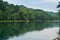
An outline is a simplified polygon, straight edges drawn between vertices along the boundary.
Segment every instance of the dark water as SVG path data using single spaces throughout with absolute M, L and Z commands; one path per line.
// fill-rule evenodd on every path
M 0 40 L 51 40 L 58 36 L 59 34 L 58 35 L 59 29 L 59 28 L 60 24 L 59 26 L 60 23 L 50 22 L 3 22 L 5 23 L 1 22 L 0 23 Z

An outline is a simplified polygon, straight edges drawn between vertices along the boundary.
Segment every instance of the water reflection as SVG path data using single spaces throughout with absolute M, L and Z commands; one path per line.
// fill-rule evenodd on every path
M 23 35 L 19 35 L 18 37 L 14 36 L 13 38 L 9 38 L 8 40 L 51 40 L 56 37 L 57 37 L 57 34 L 55 33 L 57 33 L 59 28 L 58 27 L 55 27 L 51 28 L 45 29 L 41 31 L 34 31 L 28 32 Z
M 14 37 L 15 38 L 16 35 L 16 39 L 11 39 L 11 40 L 19 40 L 19 38 L 21 38 L 20 36 L 22 35 L 25 35 L 25 33 L 27 33 L 26 35 L 28 35 L 29 33 L 31 33 L 31 32 L 33 33 L 35 31 L 36 33 L 39 33 L 40 32 L 41 34 L 40 33 L 38 38 L 40 38 L 40 35 L 41 35 L 41 37 L 44 36 L 43 38 L 40 39 L 43 39 L 46 36 L 44 35 L 47 32 L 43 33 L 43 36 L 41 31 L 44 30 L 45 28 L 49 30 L 48 28 L 52 28 L 52 27 L 58 27 L 59 23 L 48 23 L 48 22 L 21 22 L 19 23 L 19 22 L 12 22 L 10 23 L 10 22 L 5 22 L 4 24 L 3 22 L 0 22 L 0 40 L 8 40 L 8 39 L 10 40 L 9 38 L 12 37 L 13 38 Z M 37 38 L 38 35 L 34 35 L 35 37 L 34 38 Z M 32 34 L 32 38 L 33 38 L 33 34 Z M 22 36 L 22 38 L 24 37 L 25 38 L 24 36 Z M 48 34 L 50 34 L 49 32 Z M 54 35 L 55 35 L 55 32 Z M 30 36 L 27 36 L 30 37 Z M 27 37 L 26 37 L 27 40 Z M 31 40 L 31 39 L 28 39 Z M 47 36 L 48 37 L 48 35 Z M 58 28 L 57 28 L 58 29 Z M 51 29 L 52 30 L 52 29 Z M 55 29 L 54 29 L 55 30 Z M 33 31 L 33 32 L 32 32 Z M 48 31 L 47 31 L 48 32 Z M 28 32 L 28 33 L 27 33 Z M 20 35 L 20 36 L 19 36 Z M 19 37 L 18 37 L 19 36 Z M 22 40 L 22 39 L 21 39 Z M 35 40 L 36 40 L 36 39 Z M 50 40 L 50 39 L 49 40 Z

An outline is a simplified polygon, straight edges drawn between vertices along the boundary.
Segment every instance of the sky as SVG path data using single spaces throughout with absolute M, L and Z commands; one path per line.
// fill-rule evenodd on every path
M 58 10 L 56 7 L 58 5 L 58 1 L 56 0 L 3 0 L 13 4 L 18 5 L 23 5 L 29 8 L 40 9 L 47 11 L 53 11 L 54 12 Z

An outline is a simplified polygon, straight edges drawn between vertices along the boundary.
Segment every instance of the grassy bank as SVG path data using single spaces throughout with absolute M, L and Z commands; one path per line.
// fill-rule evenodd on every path
M 0 22 L 29 22 L 29 20 L 0 20 Z

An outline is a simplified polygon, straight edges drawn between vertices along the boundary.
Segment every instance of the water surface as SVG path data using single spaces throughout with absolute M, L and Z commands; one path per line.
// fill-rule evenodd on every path
M 41 31 L 34 31 L 28 32 L 23 35 L 20 35 L 16 37 L 15 35 L 12 39 L 11 37 L 7 40 L 52 40 L 58 36 L 57 32 L 58 34 L 58 31 L 59 28 L 58 27 L 55 27 L 51 28 L 45 29 Z
M 48 22 L 0 22 L 0 40 L 51 40 L 58 36 L 59 34 L 58 35 L 59 31 L 59 28 L 60 24 L 59 26 L 60 23 Z

